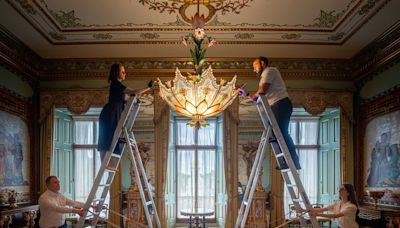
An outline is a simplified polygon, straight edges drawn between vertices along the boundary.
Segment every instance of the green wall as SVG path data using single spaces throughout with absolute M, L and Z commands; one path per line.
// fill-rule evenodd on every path
M 379 94 L 397 86 L 400 86 L 400 63 L 375 76 L 372 80 L 366 82 L 363 86 L 360 91 L 360 95 L 362 99 L 369 99 Z
M 0 86 L 12 91 L 19 95 L 24 96 L 22 97 L 28 98 L 33 96 L 34 92 L 30 84 L 19 76 L 11 72 L 4 68 L 4 67 L 0 66 Z

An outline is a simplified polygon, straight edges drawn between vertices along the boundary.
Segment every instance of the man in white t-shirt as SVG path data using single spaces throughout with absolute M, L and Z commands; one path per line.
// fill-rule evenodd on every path
M 301 169 L 298 156 L 293 141 L 288 132 L 289 125 L 290 119 L 293 109 L 292 104 L 288 96 L 287 90 L 284 82 L 278 69 L 273 67 L 268 67 L 268 58 L 263 56 L 256 58 L 253 62 L 253 67 L 254 71 L 260 79 L 259 84 L 259 88 L 252 97 L 255 101 L 260 94 L 265 94 L 269 104 L 274 114 L 281 131 L 286 143 L 294 163 L 297 169 Z M 279 163 L 279 169 L 286 169 L 289 167 L 283 157 L 278 159 Z
M 67 227 L 65 223 L 65 213 L 75 213 L 79 215 L 79 216 L 83 216 L 84 214 L 83 208 L 84 204 L 80 202 L 71 200 L 67 198 L 59 192 L 60 188 L 60 182 L 56 176 L 49 176 L 46 181 L 47 190 L 39 197 L 39 201 L 40 217 L 39 224 L 41 228 L 62 228 Z M 67 205 L 72 207 L 66 207 Z

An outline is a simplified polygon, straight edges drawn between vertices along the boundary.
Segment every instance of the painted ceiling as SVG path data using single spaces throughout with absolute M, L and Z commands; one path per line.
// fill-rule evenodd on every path
M 1 14 L 0 13 L 1 25 L 8 30 L 43 58 L 85 58 L 188 57 L 188 51 L 181 43 L 181 37 L 192 32 L 191 18 L 197 11 L 205 17 L 205 32 L 217 41 L 213 51 L 209 51 L 208 55 L 215 57 L 251 57 L 261 55 L 286 58 L 350 58 L 375 39 L 400 21 L 400 1 L 396 0 L 251 0 L 81 0 L 60 1 L 56 0 L 1 0 L 0 4 Z

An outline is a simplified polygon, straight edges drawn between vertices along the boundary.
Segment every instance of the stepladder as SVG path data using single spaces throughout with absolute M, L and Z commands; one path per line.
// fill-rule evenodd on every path
M 148 180 L 141 158 L 136 140 L 132 131 L 133 126 L 140 108 L 140 104 L 139 95 L 129 97 L 114 132 L 110 150 L 106 152 L 91 189 L 88 197 L 84 205 L 84 215 L 80 217 L 76 226 L 80 228 L 85 226 L 96 227 L 97 223 L 101 220 L 108 224 L 111 227 L 121 227 L 117 224 L 111 224 L 106 218 L 100 217 L 105 214 L 101 212 L 105 210 L 111 211 L 105 204 L 106 199 L 110 189 L 118 168 L 118 166 L 124 153 L 128 151 L 131 162 L 131 166 L 140 195 L 147 223 L 146 226 L 150 228 L 155 227 L 161 228 L 161 224 L 152 195 L 152 188 Z M 119 151 L 119 153 L 114 152 Z
M 284 138 L 265 95 L 261 94 L 256 102 L 257 108 L 263 124 L 264 128 L 252 168 L 247 185 L 239 211 L 235 226 L 235 228 L 244 228 L 249 214 L 254 193 L 261 170 L 262 164 L 266 154 L 269 144 L 272 149 L 280 171 L 293 204 L 293 208 L 298 216 L 297 218 L 299 221 L 302 227 L 312 227 L 316 228 L 320 226 L 315 216 L 308 216 L 307 212 L 311 210 L 312 206 L 306 193 Z M 311 224 L 307 224 L 308 220 Z M 287 167 L 282 167 L 287 165 Z

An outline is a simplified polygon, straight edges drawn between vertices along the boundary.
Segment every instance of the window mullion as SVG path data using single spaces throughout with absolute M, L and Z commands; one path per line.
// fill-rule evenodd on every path
M 195 208 L 198 208 L 198 140 L 198 135 L 199 129 L 196 128 L 195 131 L 195 151 L 194 149 L 195 155 L 195 176 Z

